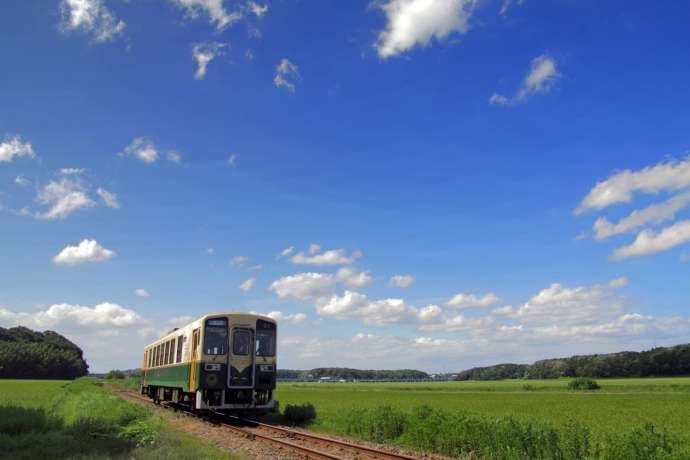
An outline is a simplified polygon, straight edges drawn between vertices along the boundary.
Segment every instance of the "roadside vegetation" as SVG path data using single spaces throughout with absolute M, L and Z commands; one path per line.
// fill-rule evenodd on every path
M 175 431 L 169 427 L 149 409 L 126 401 L 104 390 L 94 378 L 82 378 L 71 382 L 63 381 L 0 380 L 0 458 L 25 459 L 39 459 L 43 458 L 98 459 L 120 458 L 127 459 L 160 459 L 165 458 L 188 459 L 227 459 L 228 455 L 189 436 Z

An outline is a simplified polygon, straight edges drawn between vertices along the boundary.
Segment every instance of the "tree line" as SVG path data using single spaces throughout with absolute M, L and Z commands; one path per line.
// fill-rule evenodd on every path
M 7 329 L 0 327 L 0 378 L 37 379 L 72 379 L 86 375 L 88 371 L 88 366 L 79 347 L 58 333 L 52 331 L 38 332 L 21 326 Z
M 549 359 L 537 361 L 532 364 L 514 364 L 508 363 L 485 367 L 477 367 L 462 371 L 457 375 L 457 380 L 490 380 L 513 379 L 547 379 L 563 377 L 641 377 L 690 375 L 690 344 L 684 344 L 671 347 L 659 347 L 640 352 L 622 352 L 607 354 L 579 355 L 566 358 Z
M 399 380 L 426 379 L 430 377 L 426 372 L 408 369 L 396 370 L 363 370 L 347 368 L 328 367 L 326 368 L 317 368 L 309 370 L 300 370 L 278 369 L 277 374 L 277 379 L 302 380 L 316 380 L 326 376 L 334 379 L 357 380 Z

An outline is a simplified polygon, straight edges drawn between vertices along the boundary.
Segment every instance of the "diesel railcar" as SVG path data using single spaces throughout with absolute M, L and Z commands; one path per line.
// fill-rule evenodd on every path
M 273 319 L 262 315 L 229 312 L 206 315 L 180 328 L 176 328 L 160 339 L 145 347 L 143 358 L 141 392 L 157 402 L 170 401 L 187 405 L 191 408 L 199 410 L 250 412 L 265 412 L 275 408 L 274 392 L 276 384 L 277 340 L 277 325 Z

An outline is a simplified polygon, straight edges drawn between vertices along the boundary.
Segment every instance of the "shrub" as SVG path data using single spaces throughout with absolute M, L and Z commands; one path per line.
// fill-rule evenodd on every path
M 568 384 L 568 388 L 572 390 L 596 390 L 600 388 L 600 385 L 594 380 L 590 378 L 583 377 L 579 377 L 571 380 Z
M 287 404 L 283 412 L 283 415 L 286 420 L 294 425 L 298 425 L 303 424 L 317 417 L 315 408 L 312 404 L 308 403 L 307 404 L 297 405 Z
M 527 383 L 525 383 L 522 387 L 523 390 L 526 391 L 536 391 L 537 389 L 534 385 Z
M 114 380 L 118 380 L 125 379 L 126 376 L 124 372 L 120 370 L 112 370 L 106 375 L 106 379 Z

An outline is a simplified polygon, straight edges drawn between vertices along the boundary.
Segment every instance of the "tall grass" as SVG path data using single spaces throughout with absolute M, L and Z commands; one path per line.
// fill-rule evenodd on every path
M 415 450 L 438 453 L 446 456 L 485 459 L 525 460 L 530 459 L 561 460 L 595 459 L 608 460 L 669 460 L 690 459 L 690 452 L 679 447 L 673 438 L 649 425 L 635 429 L 629 433 L 609 435 L 604 442 L 594 442 L 589 427 L 573 420 L 558 428 L 545 423 L 528 423 L 509 418 L 487 418 L 464 412 L 449 412 L 422 405 L 409 412 L 402 411 L 391 406 L 380 406 L 375 408 L 354 407 L 344 412 L 335 424 L 344 434 L 371 441 L 398 444 Z

